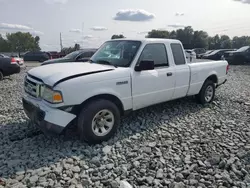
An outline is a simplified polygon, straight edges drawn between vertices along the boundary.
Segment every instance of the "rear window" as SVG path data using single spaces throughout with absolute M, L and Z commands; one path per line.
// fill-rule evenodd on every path
M 181 65 L 186 64 L 185 58 L 182 47 L 180 44 L 176 43 L 172 43 L 171 46 L 172 51 L 174 59 L 176 65 Z

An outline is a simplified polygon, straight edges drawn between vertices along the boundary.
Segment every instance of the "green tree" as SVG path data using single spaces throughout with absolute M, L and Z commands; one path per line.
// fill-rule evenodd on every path
M 232 42 L 229 36 L 226 35 L 222 35 L 220 38 L 220 48 L 225 49 L 230 49 L 232 46 Z
M 221 43 L 220 38 L 220 36 L 218 35 L 213 36 L 215 37 L 209 37 L 209 43 L 208 41 L 209 45 L 209 49 L 214 50 L 216 49 L 220 49 L 221 46 L 220 41 Z
M 111 39 L 115 39 L 124 38 L 126 37 L 121 34 L 119 35 L 113 34 L 115 35 L 112 35 Z
M 182 43 L 185 49 L 192 49 L 194 46 L 192 42 L 193 38 L 193 35 L 194 31 L 191 26 L 187 26 L 189 27 L 185 27 L 184 29 L 178 29 L 176 32 L 176 39 L 180 40 Z
M 80 50 L 80 45 L 76 43 L 74 47 L 75 52 L 76 50 Z
M 208 47 L 208 36 L 207 32 L 201 31 L 194 31 L 193 36 L 192 42 L 193 46 L 193 48 L 203 48 L 207 49 Z
M 10 50 L 13 51 L 18 52 L 20 56 L 20 51 L 21 52 L 37 50 L 40 50 L 39 43 L 40 38 L 39 37 L 35 37 L 35 38 L 29 33 L 16 32 L 16 33 L 7 34 L 6 36 L 8 41 L 10 45 Z
M 147 38 L 170 38 L 170 33 L 168 31 L 162 30 L 154 30 L 150 31 L 146 37 Z
M 7 40 L 4 39 L 0 33 L 0 52 L 9 52 L 10 50 L 10 45 Z

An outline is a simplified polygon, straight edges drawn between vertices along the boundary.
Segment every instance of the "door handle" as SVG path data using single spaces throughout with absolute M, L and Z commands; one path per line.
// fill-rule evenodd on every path
M 170 76 L 172 76 L 173 73 L 171 72 L 169 72 L 165 75 Z

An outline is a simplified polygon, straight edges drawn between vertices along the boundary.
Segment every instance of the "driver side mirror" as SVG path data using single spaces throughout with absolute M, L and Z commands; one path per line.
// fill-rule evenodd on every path
M 146 60 L 142 60 L 142 62 L 141 60 L 137 66 L 135 66 L 135 71 L 140 72 L 138 71 L 149 70 L 154 70 L 154 61 Z

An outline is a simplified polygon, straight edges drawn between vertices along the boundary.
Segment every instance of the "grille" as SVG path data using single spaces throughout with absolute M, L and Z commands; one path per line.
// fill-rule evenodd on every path
M 40 84 L 30 80 L 30 79 L 26 77 L 24 83 L 24 88 L 25 92 L 32 96 L 38 98 L 39 96 L 39 94 L 40 90 L 39 92 L 40 86 Z

